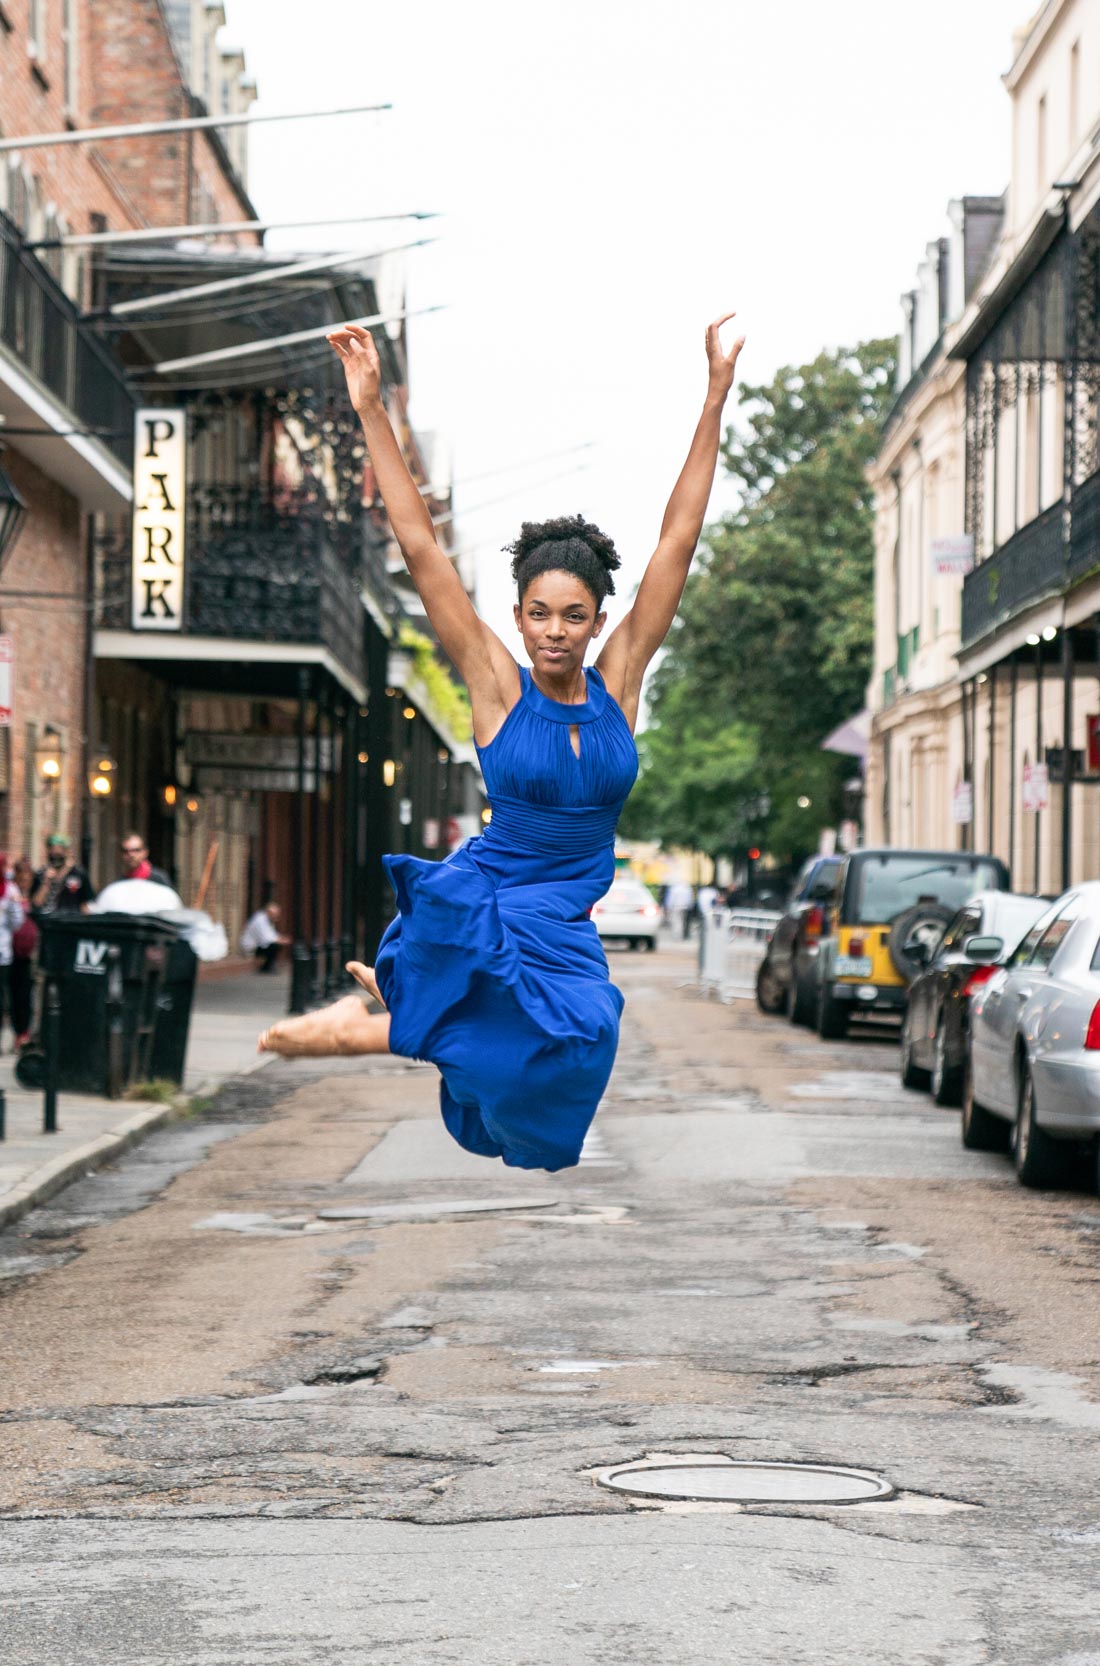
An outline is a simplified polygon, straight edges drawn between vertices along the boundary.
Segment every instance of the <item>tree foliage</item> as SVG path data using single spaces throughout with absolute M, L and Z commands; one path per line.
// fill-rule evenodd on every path
M 749 841 L 763 844 L 778 857 L 797 857 L 816 844 L 816 828 L 839 815 L 841 783 L 853 764 L 819 751 L 826 733 L 861 707 L 870 670 L 873 617 L 872 503 L 865 470 L 877 447 L 891 392 L 894 343 L 878 340 L 819 356 L 809 365 L 783 368 L 767 385 L 741 385 L 743 427 L 726 432 L 723 464 L 743 490 L 740 510 L 708 529 L 698 570 L 689 581 L 677 624 L 650 690 L 650 727 L 642 739 L 643 774 L 627 829 L 718 854 L 742 850 Z M 799 796 L 813 799 L 812 814 L 797 808 Z

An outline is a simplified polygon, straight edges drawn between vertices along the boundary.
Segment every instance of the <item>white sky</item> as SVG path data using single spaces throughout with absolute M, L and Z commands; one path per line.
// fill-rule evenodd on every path
M 242 45 L 261 94 L 257 112 L 393 101 L 390 115 L 258 127 L 251 136 L 251 192 L 263 216 L 277 219 L 432 208 L 446 215 L 411 235 L 438 235 L 440 242 L 409 257 L 410 304 L 448 307 L 409 328 L 414 423 L 443 433 L 452 451 L 461 542 L 478 552 L 480 609 L 499 631 L 512 631 L 507 557 L 496 553 L 523 520 L 581 511 L 614 536 L 624 560 L 620 600 L 641 575 L 706 388 L 702 331 L 710 316 L 735 306 L 749 338 L 738 368 L 754 383 L 824 347 L 897 331 L 899 294 L 912 286 L 925 243 L 943 233 L 949 197 L 1003 190 L 1009 171 L 1008 98 L 1000 79 L 1029 0 L 924 0 L 916 9 L 882 0 L 676 0 L 562 0 L 538 8 L 511 0 L 393 0 L 388 6 L 345 0 L 227 0 L 226 44 Z M 379 248 L 408 239 L 407 226 L 272 234 L 272 247 Z M 469 477 L 588 442 L 593 450 L 483 481 Z M 733 502 L 719 480 L 711 513 Z

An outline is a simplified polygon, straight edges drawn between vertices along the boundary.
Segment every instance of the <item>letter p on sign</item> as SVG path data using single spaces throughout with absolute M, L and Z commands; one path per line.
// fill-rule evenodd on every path
M 184 409 L 156 407 L 138 409 L 135 414 L 135 444 L 132 557 L 132 629 L 137 630 L 182 630 L 185 575 L 186 416 Z

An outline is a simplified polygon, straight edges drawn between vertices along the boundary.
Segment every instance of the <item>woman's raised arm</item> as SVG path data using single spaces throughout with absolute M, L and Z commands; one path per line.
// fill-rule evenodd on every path
M 374 474 L 394 534 L 438 640 L 475 697 L 483 692 L 486 670 L 503 654 L 514 679 L 516 667 L 497 637 L 481 622 L 452 564 L 437 541 L 429 510 L 409 471 L 382 400 L 380 362 L 371 332 L 358 325 L 345 325 L 332 332 L 327 339 L 342 361 L 349 395 L 361 421 Z
M 723 351 L 719 336 L 720 327 L 735 315 L 731 312 L 712 322 L 706 329 L 706 348 L 709 370 L 707 394 L 687 458 L 667 504 L 657 546 L 648 564 L 631 609 L 611 635 L 598 660 L 599 669 L 633 720 L 644 672 L 666 636 L 675 617 L 704 520 L 714 477 L 720 441 L 724 404 L 732 386 L 736 365 L 745 337 L 738 337 L 728 353 Z

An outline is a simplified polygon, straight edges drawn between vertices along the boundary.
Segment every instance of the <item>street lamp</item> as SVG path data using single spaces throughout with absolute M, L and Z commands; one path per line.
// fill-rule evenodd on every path
M 18 537 L 27 514 L 26 503 L 0 466 L 0 571 L 6 561 Z
M 105 748 L 100 748 L 94 758 L 88 779 L 89 791 L 95 798 L 104 799 L 110 796 L 114 788 L 114 781 L 118 767 L 116 760 Z
M 53 725 L 47 724 L 36 747 L 36 763 L 37 771 L 47 788 L 55 786 L 61 778 L 64 752 L 59 731 Z

